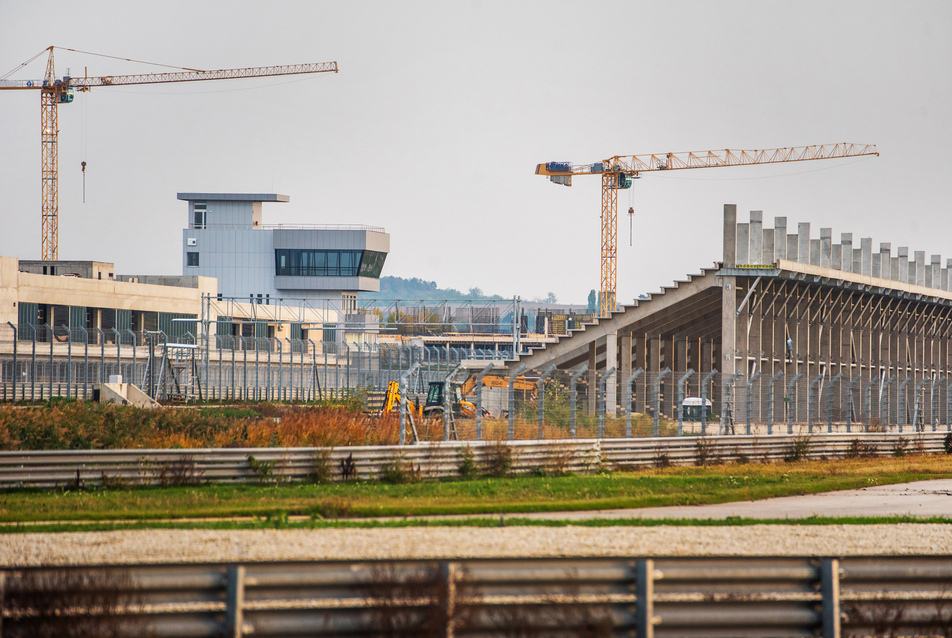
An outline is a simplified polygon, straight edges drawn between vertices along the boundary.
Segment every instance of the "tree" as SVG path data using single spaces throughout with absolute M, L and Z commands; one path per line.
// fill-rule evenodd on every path
M 595 290 L 593 288 L 588 295 L 588 311 L 593 313 L 596 311 L 598 298 Z

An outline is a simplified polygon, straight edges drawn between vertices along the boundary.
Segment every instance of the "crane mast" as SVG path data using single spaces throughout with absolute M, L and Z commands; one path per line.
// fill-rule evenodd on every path
M 573 176 L 590 175 L 601 175 L 602 183 L 601 210 L 599 317 L 607 317 L 616 308 L 617 266 L 617 192 L 631 187 L 633 179 L 639 178 L 642 172 L 663 171 L 752 165 L 878 155 L 875 145 L 839 143 L 828 145 L 818 145 L 755 150 L 742 150 L 732 149 L 640 155 L 617 155 L 600 162 L 578 165 L 567 162 L 551 162 L 537 165 L 535 173 L 546 176 L 554 183 L 571 186 Z
M 330 72 L 338 72 L 337 62 L 333 62 L 206 71 L 202 70 L 186 70 L 181 72 L 74 78 L 67 76 L 60 79 L 55 78 L 53 46 L 47 48 L 49 52 L 44 80 L 38 81 L 0 79 L 0 90 L 40 90 L 41 100 L 41 155 L 42 177 L 41 200 L 41 254 L 44 261 L 58 261 L 58 104 L 73 102 L 74 90 L 87 91 L 94 87 L 120 86 L 180 82 L 218 80 Z

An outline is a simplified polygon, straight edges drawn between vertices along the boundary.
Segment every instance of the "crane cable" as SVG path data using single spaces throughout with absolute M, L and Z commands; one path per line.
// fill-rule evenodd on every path
M 633 204 L 634 189 L 629 189 L 629 209 L 628 213 L 629 217 L 629 233 L 630 247 L 633 246 L 633 217 L 634 213 Z
M 86 169 L 87 147 L 88 109 L 87 107 L 88 99 L 84 99 L 82 102 L 81 142 L 81 164 L 83 188 L 83 202 L 85 205 L 86 197 Z

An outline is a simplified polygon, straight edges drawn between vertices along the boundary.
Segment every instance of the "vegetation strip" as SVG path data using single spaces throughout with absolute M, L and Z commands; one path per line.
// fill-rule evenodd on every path
M 315 520 L 378 517 L 475 515 L 495 516 L 531 512 L 586 511 L 612 509 L 726 503 L 952 477 L 952 464 L 946 456 L 908 456 L 900 457 L 766 464 L 753 463 L 581 475 L 464 479 L 405 483 L 355 481 L 327 484 L 308 484 L 216 485 L 161 487 L 74 489 L 56 491 L 10 490 L 0 493 L 0 521 L 10 523 L 101 521 L 105 524 L 211 518 L 304 516 Z

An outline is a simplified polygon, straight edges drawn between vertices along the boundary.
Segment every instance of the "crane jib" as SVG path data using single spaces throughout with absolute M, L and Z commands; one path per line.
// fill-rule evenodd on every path
M 833 144 L 754 150 L 727 149 L 692 152 L 617 156 L 596 163 L 578 165 L 563 161 L 555 161 L 537 165 L 535 173 L 546 176 L 554 183 L 570 187 L 574 175 L 594 174 L 602 176 L 601 245 L 601 271 L 599 293 L 599 317 L 606 317 L 616 309 L 617 259 L 617 190 L 631 188 L 632 179 L 640 177 L 641 172 L 678 170 L 702 168 L 739 166 L 879 155 L 875 145 L 839 143 Z

